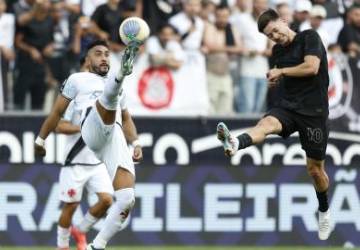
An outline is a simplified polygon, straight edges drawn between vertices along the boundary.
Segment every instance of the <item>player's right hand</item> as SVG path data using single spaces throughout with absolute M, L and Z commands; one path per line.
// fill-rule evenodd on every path
M 44 156 L 46 155 L 46 151 L 45 147 L 42 146 L 35 143 L 34 146 L 35 155 L 40 156 Z

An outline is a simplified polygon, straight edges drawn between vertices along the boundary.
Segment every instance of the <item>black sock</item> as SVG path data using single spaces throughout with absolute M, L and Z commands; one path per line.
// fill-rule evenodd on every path
M 329 207 L 328 200 L 327 191 L 323 191 L 325 192 L 316 192 L 317 197 L 319 204 L 319 211 L 321 212 L 325 212 L 327 211 Z
M 239 144 L 238 149 L 243 149 L 247 147 L 252 145 L 252 138 L 248 135 L 250 134 L 245 133 L 241 134 L 241 135 L 237 137 L 239 141 Z

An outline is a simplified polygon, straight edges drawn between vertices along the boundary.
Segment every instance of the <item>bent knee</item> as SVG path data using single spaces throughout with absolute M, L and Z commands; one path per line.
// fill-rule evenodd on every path
M 323 161 L 308 159 L 307 162 L 307 169 L 308 173 L 312 178 L 317 179 L 322 178 L 324 174 L 325 174 L 323 169 L 324 163 L 324 161 Z
M 134 206 L 135 202 L 135 195 L 134 188 L 127 188 L 119 190 L 118 190 L 115 192 L 116 202 L 115 206 L 119 208 L 120 210 L 120 218 L 121 222 L 124 222 L 129 215 L 131 211 Z
M 266 116 L 259 121 L 256 126 L 260 128 L 267 134 L 267 133 L 280 132 L 282 128 L 282 126 L 279 120 L 273 116 Z
M 123 204 L 127 207 L 131 208 L 134 206 L 135 202 L 135 193 L 134 188 L 126 188 L 118 190 L 115 192 L 116 202 L 118 202 Z
M 309 169 L 308 171 L 309 177 L 310 175 L 313 179 L 317 180 L 315 179 L 319 179 L 321 178 L 323 174 L 322 173 L 319 169 Z
M 121 202 L 124 204 L 135 204 L 135 192 L 134 188 L 125 188 L 123 189 L 122 189 L 115 191 L 116 202 Z

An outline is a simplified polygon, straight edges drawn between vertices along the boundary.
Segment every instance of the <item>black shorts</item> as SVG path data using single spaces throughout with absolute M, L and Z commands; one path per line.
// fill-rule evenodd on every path
M 306 157 L 318 160 L 324 160 L 326 151 L 327 144 L 329 133 L 328 117 L 310 116 L 304 115 L 296 113 L 292 111 L 280 108 L 273 108 L 264 116 L 272 116 L 278 119 L 282 125 L 282 131 L 278 134 L 284 138 L 289 137 L 293 133 L 297 131 L 299 132 L 299 136 L 302 148 L 306 153 Z

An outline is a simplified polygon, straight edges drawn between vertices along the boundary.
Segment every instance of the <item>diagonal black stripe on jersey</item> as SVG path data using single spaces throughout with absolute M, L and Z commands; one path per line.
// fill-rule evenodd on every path
M 85 120 L 88 116 L 92 108 L 93 107 L 88 107 L 86 111 L 85 117 L 84 118 L 81 123 L 81 129 Z
M 85 144 L 82 137 L 80 135 L 80 137 L 76 143 L 74 145 L 67 156 L 67 157 L 64 164 L 65 166 L 71 164 L 72 161 L 75 157 L 85 146 Z
M 71 164 L 72 161 L 75 157 L 85 146 L 85 142 L 84 142 L 82 137 L 80 135 L 80 137 L 69 152 L 69 153 L 64 163 L 65 166 Z M 86 114 L 81 124 L 81 128 L 85 120 L 89 114 L 91 110 L 91 107 L 90 107 L 86 109 Z

